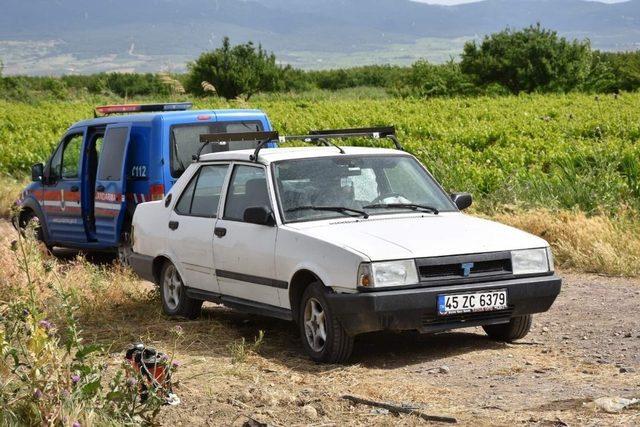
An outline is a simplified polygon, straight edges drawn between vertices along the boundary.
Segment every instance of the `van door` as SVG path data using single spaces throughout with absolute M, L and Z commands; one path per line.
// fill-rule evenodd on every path
M 86 243 L 87 239 L 81 209 L 81 166 L 84 137 L 84 131 L 73 131 L 65 136 L 48 163 L 45 171 L 43 207 L 45 212 L 45 219 L 51 240 L 57 243 L 79 244 Z
M 110 246 L 117 246 L 120 240 L 120 234 L 122 223 L 125 213 L 125 197 L 127 177 L 125 171 L 128 149 L 130 141 L 131 124 L 117 124 L 107 126 L 105 132 L 99 157 L 95 187 L 94 207 L 95 229 L 95 236 L 99 243 Z

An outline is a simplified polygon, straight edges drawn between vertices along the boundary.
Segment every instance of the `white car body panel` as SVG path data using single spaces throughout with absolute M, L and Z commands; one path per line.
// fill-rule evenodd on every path
M 276 226 L 272 227 L 221 219 L 233 164 L 248 163 L 253 149 L 202 155 L 200 162 L 190 165 L 169 193 L 173 198 L 167 207 L 164 200 L 139 204 L 133 219 L 134 231 L 134 253 L 151 257 L 165 256 L 174 263 L 187 286 L 283 308 L 290 309 L 289 290 L 283 286 L 259 284 L 216 275 L 216 269 L 269 279 L 287 285 L 298 271 L 307 270 L 313 273 L 326 285 L 338 292 L 351 293 L 357 291 L 357 270 L 362 262 L 421 258 L 548 247 L 548 243 L 535 236 L 505 225 L 456 212 L 390 214 L 372 215 L 368 219 L 351 217 L 283 224 L 277 204 L 269 163 L 290 158 L 306 158 L 337 155 L 336 147 L 262 149 L 258 160 L 267 173 L 267 183 Z M 218 217 L 204 221 L 200 218 L 175 215 L 174 209 L 180 194 L 198 168 L 211 162 L 227 162 L 231 164 L 220 199 Z M 344 147 L 347 154 L 410 155 L 396 150 Z M 213 237 L 215 227 L 228 228 L 226 237 Z M 172 219 L 181 222 L 176 230 L 171 231 L 167 225 Z
M 321 221 L 297 223 L 288 225 L 302 233 L 342 247 L 348 247 L 367 255 L 371 261 L 379 261 L 412 258 L 420 258 L 535 248 L 549 246 L 544 240 L 522 231 L 505 225 L 456 212 L 444 212 L 437 215 L 427 213 L 421 214 L 383 215 L 373 216 L 366 220 L 352 218 L 341 220 L 336 219 Z

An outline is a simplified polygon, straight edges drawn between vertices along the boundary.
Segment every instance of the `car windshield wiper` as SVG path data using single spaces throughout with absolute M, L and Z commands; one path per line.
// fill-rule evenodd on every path
M 364 217 L 365 219 L 369 217 L 369 215 L 366 211 L 351 208 L 338 206 L 321 206 L 306 205 L 302 206 L 299 206 L 286 209 L 285 212 L 294 212 L 304 210 L 330 211 L 333 211 L 345 214 L 355 213 Z
M 375 209 L 379 208 L 390 209 L 404 209 L 419 210 L 423 210 L 431 212 L 436 215 L 439 215 L 439 210 L 433 207 L 425 205 L 410 203 L 390 203 L 388 204 L 375 204 L 364 206 L 363 209 Z

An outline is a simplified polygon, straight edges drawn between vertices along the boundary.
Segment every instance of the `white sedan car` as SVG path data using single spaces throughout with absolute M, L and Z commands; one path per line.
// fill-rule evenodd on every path
M 256 159 L 251 149 L 206 154 L 190 165 L 163 200 L 140 204 L 134 214 L 132 267 L 142 276 L 160 285 L 163 309 L 167 315 L 196 318 L 204 301 L 212 301 L 245 311 L 292 320 L 299 325 L 305 349 L 314 361 L 336 363 L 349 358 L 356 334 L 382 330 L 415 330 L 426 333 L 480 325 L 494 339 L 509 341 L 524 337 L 530 329 L 532 314 L 548 310 L 561 290 L 561 279 L 555 275 L 551 251 L 546 241 L 517 229 L 460 213 L 472 203 L 469 193 L 447 195 L 417 158 L 402 151 L 388 149 L 328 146 L 324 147 L 262 149 Z

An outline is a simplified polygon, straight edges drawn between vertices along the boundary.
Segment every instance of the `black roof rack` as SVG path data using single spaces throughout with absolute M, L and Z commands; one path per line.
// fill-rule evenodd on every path
M 317 141 L 322 142 L 326 145 L 336 145 L 328 140 L 332 139 L 340 139 L 361 137 L 377 139 L 386 138 L 390 139 L 398 150 L 405 150 L 395 136 L 395 126 L 386 126 L 384 127 L 354 128 L 340 129 L 312 130 L 309 135 L 294 135 L 279 137 L 284 141 L 301 140 L 307 142 Z
M 277 131 L 264 131 L 262 132 L 250 132 L 228 133 L 222 133 L 204 134 L 200 135 L 200 141 L 202 144 L 197 153 L 193 158 L 195 161 L 199 160 L 203 149 L 210 144 L 228 145 L 231 142 L 237 142 L 258 141 L 255 153 L 255 158 L 257 158 L 257 153 L 263 146 L 272 141 L 280 139 Z M 253 155 L 251 160 L 254 160 Z
M 302 141 L 311 143 L 322 144 L 326 146 L 334 146 L 344 155 L 344 150 L 330 140 L 360 137 L 378 139 L 386 138 L 390 139 L 398 150 L 404 150 L 395 135 L 395 129 L 392 125 L 383 127 L 358 128 L 342 129 L 314 130 L 307 135 L 290 135 L 280 136 L 277 131 L 230 133 L 224 133 L 206 134 L 200 135 L 200 142 L 203 143 L 196 155 L 192 156 L 195 161 L 199 160 L 201 153 L 205 146 L 212 143 L 225 144 L 235 141 L 259 141 L 250 160 L 257 161 L 259 152 L 267 144 L 273 141 L 277 141 L 281 143 L 289 141 Z

